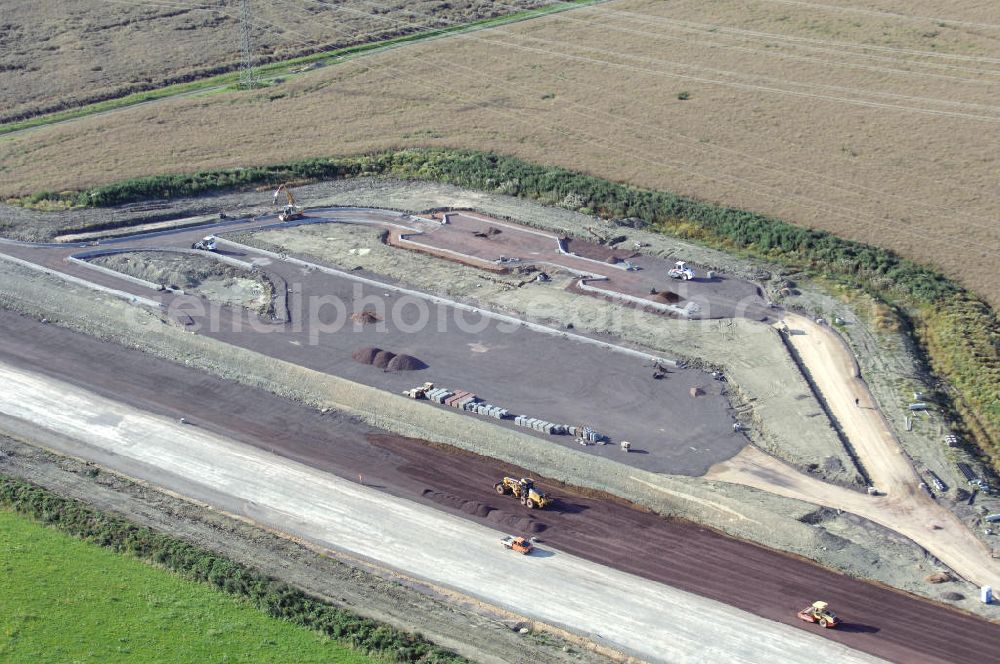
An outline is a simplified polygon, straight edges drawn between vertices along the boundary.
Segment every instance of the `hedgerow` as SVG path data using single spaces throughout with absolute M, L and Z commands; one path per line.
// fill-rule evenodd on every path
M 307 627 L 366 654 L 383 658 L 387 661 L 426 664 L 460 664 L 467 660 L 428 641 L 420 635 L 407 633 L 380 622 L 362 617 L 313 597 L 285 583 L 267 576 L 260 572 L 183 541 L 93 509 L 78 501 L 62 497 L 42 488 L 17 479 L 0 475 L 0 505 L 81 539 L 164 567 L 192 580 L 208 584 L 226 593 L 248 600 L 268 615 Z

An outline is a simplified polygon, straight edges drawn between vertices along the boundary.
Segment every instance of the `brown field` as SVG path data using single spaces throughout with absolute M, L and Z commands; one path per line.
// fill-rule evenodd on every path
M 150 5 L 130 0 L 7 0 L 0 18 L 0 123 L 21 116 L 95 101 L 233 69 L 240 65 L 240 2 L 217 0 L 196 3 L 189 0 L 174 0 Z M 278 3 L 253 3 L 254 40 L 261 63 L 357 44 L 376 41 L 424 29 L 497 16 L 540 4 L 540 0 L 451 0 L 380 0 L 377 5 L 360 1 L 347 6 L 310 0 L 296 0 Z
M 944 5 L 925 0 L 852 0 L 720 0 L 716 2 L 621 0 L 532 21 L 397 49 L 313 72 L 265 91 L 175 99 L 0 139 L 0 196 L 77 188 L 138 175 L 257 164 L 412 145 L 436 145 L 496 150 L 621 181 L 665 189 L 751 209 L 893 249 L 938 267 L 1000 306 L 1000 193 L 997 156 L 1000 145 L 1000 23 L 989 3 L 959 0 Z

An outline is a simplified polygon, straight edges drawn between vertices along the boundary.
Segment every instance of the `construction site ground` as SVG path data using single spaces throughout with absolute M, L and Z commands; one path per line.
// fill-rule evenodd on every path
M 589 453 L 615 457 L 642 469 L 679 475 L 702 475 L 715 463 L 733 455 L 747 443 L 746 437 L 733 429 L 734 418 L 722 393 L 724 385 L 701 370 L 671 368 L 663 379 L 654 379 L 656 360 L 647 355 L 632 356 L 601 340 L 601 345 L 569 331 L 545 334 L 511 321 L 490 319 L 481 314 L 356 280 L 353 276 L 384 281 L 382 276 L 355 271 L 340 275 L 267 256 L 261 252 L 222 245 L 220 253 L 227 258 L 255 265 L 273 280 L 288 285 L 289 323 L 262 328 L 254 314 L 235 308 L 205 308 L 178 294 L 147 292 L 145 296 L 159 298 L 173 317 L 200 333 L 297 364 L 399 394 L 427 380 L 447 389 L 472 391 L 485 401 L 524 415 L 559 424 L 591 427 L 611 437 L 610 445 L 583 448 Z M 66 265 L 63 258 L 79 249 L 8 246 L 4 251 L 63 272 L 140 294 L 144 291 L 131 284 L 115 284 L 115 277 L 90 271 L 78 263 Z M 415 372 L 388 372 L 353 360 L 355 350 L 373 347 L 414 356 L 429 367 Z M 188 245 L 206 231 L 197 229 L 131 240 L 128 245 L 143 248 Z M 367 309 L 377 313 L 377 322 L 359 325 L 348 318 Z M 393 218 L 361 211 L 351 216 L 390 224 Z M 552 442 L 576 447 L 573 436 L 546 436 Z M 633 453 L 624 456 L 617 445 L 622 439 L 632 443 Z M 496 421 L 500 426 L 514 427 L 512 420 Z M 243 224 L 221 228 L 243 230 Z M 119 252 L 124 242 L 112 241 Z
M 990 527 L 984 516 L 1000 511 L 1000 495 L 980 492 L 970 501 L 974 489 L 957 466 L 958 462 L 966 463 L 981 476 L 989 475 L 976 449 L 966 444 L 949 423 L 947 415 L 932 402 L 925 411 L 913 411 L 908 408 L 920 394 L 933 398 L 940 385 L 934 376 L 924 370 L 917 358 L 913 340 L 896 320 L 882 317 L 886 312 L 884 306 L 857 292 L 839 292 L 836 297 L 815 287 L 797 289 L 793 295 L 783 298 L 787 305 L 834 323 L 842 338 L 849 344 L 865 384 L 878 408 L 930 491 L 979 534 Z M 956 446 L 944 444 L 949 433 L 957 436 Z M 995 535 L 982 535 L 990 543 L 996 542 Z M 934 482 L 935 476 L 944 483 L 943 491 Z
M 591 312 L 590 324 L 582 325 L 578 330 L 574 328 L 573 333 L 583 332 L 586 337 L 599 342 L 605 339 L 600 333 L 606 331 L 593 323 L 593 312 L 600 312 L 619 311 L 624 308 L 614 306 L 595 298 L 586 298 L 566 291 L 561 288 L 568 282 L 563 278 L 557 279 L 555 284 L 545 285 L 537 284 L 525 285 L 519 288 L 516 284 L 517 275 L 505 275 L 497 280 L 477 270 L 452 263 L 408 252 L 404 252 L 381 245 L 375 237 L 372 244 L 373 236 L 381 232 L 376 229 L 366 229 L 361 233 L 357 233 L 353 230 L 354 235 L 343 235 L 342 230 L 348 228 L 355 229 L 359 227 L 350 227 L 337 224 L 324 224 L 294 229 L 285 229 L 256 234 L 253 239 L 260 239 L 261 245 L 265 248 L 274 244 L 279 244 L 283 247 L 290 248 L 289 253 L 310 253 L 310 255 L 317 255 L 312 251 L 317 249 L 322 258 L 321 262 L 337 263 L 351 271 L 352 274 L 359 276 L 379 274 L 378 279 L 386 279 L 382 270 L 374 269 L 368 274 L 365 269 L 360 270 L 352 270 L 352 261 L 356 261 L 355 267 L 362 264 L 371 257 L 375 257 L 381 260 L 385 260 L 387 255 L 391 255 L 398 259 L 398 263 L 405 265 L 410 260 L 418 261 L 422 260 L 426 264 L 444 265 L 448 267 L 437 273 L 436 283 L 440 283 L 444 291 L 453 296 L 453 292 L 456 282 L 459 286 L 458 290 L 463 298 L 474 299 L 473 295 L 479 295 L 477 291 L 481 292 L 485 299 L 490 299 L 501 308 L 508 311 L 523 312 L 526 308 L 531 309 L 528 318 L 546 320 L 554 324 L 559 324 L 559 320 L 554 318 L 553 312 L 562 313 L 564 305 L 568 305 L 571 301 L 575 303 L 582 303 L 582 308 Z M 622 325 L 623 318 L 619 318 L 617 323 L 620 329 L 628 329 L 632 334 L 631 339 L 627 333 L 619 335 L 624 339 L 633 343 L 642 343 L 636 339 L 642 339 L 644 335 L 649 334 L 656 343 L 645 343 L 644 345 L 655 351 L 659 348 L 669 349 L 675 347 L 692 350 L 702 343 L 702 337 L 706 336 L 710 338 L 714 335 L 721 344 L 715 352 L 722 358 L 728 357 L 724 346 L 742 346 L 737 342 L 742 341 L 748 330 L 753 330 L 752 336 L 758 337 L 766 341 L 760 348 L 768 348 L 777 349 L 788 363 L 788 359 L 778 341 L 777 331 L 770 330 L 765 326 L 742 319 L 722 320 L 697 322 L 675 320 L 655 314 L 651 314 L 637 310 L 629 313 L 631 320 L 639 321 L 639 325 L 632 325 L 630 320 L 628 325 Z M 713 475 L 714 479 L 720 479 L 726 481 L 733 481 L 759 487 L 779 494 L 802 499 L 813 502 L 820 502 L 836 507 L 843 507 L 849 509 L 855 500 L 866 500 L 865 496 L 851 492 L 837 493 L 841 490 L 832 492 L 831 497 L 825 497 L 820 501 L 816 500 L 817 496 L 825 494 L 812 492 L 807 489 L 804 493 L 793 491 L 792 488 L 798 483 L 804 482 L 809 485 L 810 478 L 805 478 L 791 468 L 778 472 L 774 472 L 774 467 L 762 474 L 759 469 L 775 461 L 766 457 L 767 463 L 763 464 L 758 463 L 756 468 L 750 468 L 751 472 L 747 475 L 740 475 L 730 472 L 726 475 Z M 234 260 L 252 260 L 260 264 L 263 269 L 277 275 L 281 279 L 289 284 L 291 294 L 297 290 L 301 293 L 329 292 L 330 281 L 319 280 L 309 281 L 317 274 L 322 274 L 326 277 L 331 275 L 323 274 L 322 270 L 305 266 L 301 263 L 285 262 L 279 257 L 270 256 L 266 252 L 253 249 L 245 250 L 246 255 L 242 256 L 238 255 L 243 249 L 233 252 L 228 249 L 223 250 Z M 793 396 L 798 401 L 815 404 L 814 398 L 808 394 L 808 387 L 806 386 L 801 400 L 789 391 L 789 385 L 796 384 L 792 382 L 783 382 L 778 373 L 773 373 L 765 378 L 773 388 L 770 395 L 768 390 L 760 390 L 760 383 L 754 384 L 752 380 L 746 382 L 747 391 L 755 399 L 760 393 L 765 397 L 765 401 L 772 397 L 783 393 L 785 397 Z M 123 288 L 123 284 L 112 275 L 98 274 L 81 266 L 67 266 L 58 259 L 59 252 L 52 253 L 52 259 L 45 264 L 49 267 L 62 272 L 70 272 L 69 267 L 73 267 L 75 275 L 93 282 L 115 288 Z M 766 366 L 766 362 L 762 364 L 759 354 L 751 358 L 749 353 L 746 357 L 746 364 L 739 356 L 739 351 L 731 351 L 730 355 L 736 354 L 737 358 L 731 370 L 727 368 L 727 372 L 740 379 L 737 383 L 744 385 L 743 377 L 752 377 L 754 373 L 760 373 L 760 369 Z M 827 408 L 831 407 L 831 394 L 833 394 L 832 405 L 836 411 L 839 420 L 843 420 L 846 413 L 855 413 L 852 409 L 857 408 L 853 403 L 852 398 L 839 393 L 840 385 L 831 391 L 828 386 L 826 391 Z M 427 287 L 426 281 L 435 282 L 430 274 L 418 273 L 408 273 L 398 264 L 394 270 L 388 269 L 383 272 L 389 276 L 411 283 L 416 282 L 425 282 L 418 285 L 427 290 L 434 290 Z M 280 351 L 272 352 L 266 343 L 258 349 L 269 355 L 280 357 L 303 366 L 309 366 L 308 362 L 301 362 L 301 356 L 296 356 L 295 352 L 303 353 L 309 345 L 286 344 L 292 349 L 284 349 Z M 830 532 L 836 532 L 837 527 L 850 531 L 850 526 L 846 525 L 846 520 L 833 519 L 820 510 L 815 519 L 811 515 L 809 523 L 814 523 L 818 526 L 822 523 L 823 527 Z M 890 492 L 899 494 L 902 499 L 908 499 L 907 491 L 915 487 L 911 477 L 900 477 L 895 483 L 889 482 Z M 717 465 L 716 469 L 745 469 L 750 467 L 742 464 L 741 460 L 749 458 L 751 451 L 747 451 L 733 458 L 731 464 L 727 467 L 725 460 L 721 465 Z M 955 592 L 955 589 L 961 589 L 960 595 L 965 595 L 967 599 L 971 593 L 969 588 L 963 584 L 950 586 L 946 585 L 933 589 L 943 597 L 949 592 Z M 409 377 L 405 387 L 410 387 L 423 381 L 423 377 L 429 370 L 402 373 L 398 375 Z M 757 425 L 763 423 L 762 430 L 766 430 L 771 423 L 766 413 L 758 409 L 754 415 L 756 419 L 750 423 Z M 930 523 L 910 524 L 934 531 L 942 530 L 943 532 L 936 534 L 939 538 L 948 534 L 950 526 L 943 529 Z M 615 461 L 621 461 L 622 454 L 619 450 L 603 449 L 607 456 Z M 378 370 L 371 367 L 353 363 L 349 369 L 360 370 L 366 369 L 383 376 L 392 374 L 383 374 Z M 448 494 L 443 498 L 439 497 L 438 502 L 450 502 L 453 496 L 458 496 L 462 502 L 468 500 L 462 492 L 454 494 Z M 718 485 L 717 489 L 721 494 L 740 495 L 736 488 L 724 488 L 728 485 Z M 355 302 L 351 298 L 356 296 L 361 297 L 367 293 L 363 290 L 356 293 L 352 289 L 349 293 L 345 291 L 345 302 Z M 4 247 L 4 251 L 15 253 L 25 256 L 32 249 Z M 325 232 L 329 232 L 328 242 L 325 247 L 315 241 L 317 235 Z M 187 235 L 179 235 L 176 239 L 186 242 L 192 237 L 197 237 L 201 231 L 189 231 Z M 872 429 L 871 435 L 856 432 L 851 435 L 859 435 L 868 440 L 883 434 Z M 360 245 L 356 242 L 350 247 L 346 247 L 343 240 L 345 236 L 349 239 L 370 243 L 366 246 Z M 392 302 L 395 295 L 390 296 L 386 299 L 384 294 L 375 292 L 375 300 L 381 299 L 387 303 Z M 169 303 L 169 295 L 145 292 L 145 296 L 151 296 L 155 298 L 162 298 Z M 289 246 L 297 236 L 302 244 L 299 248 L 292 249 Z M 409 352 L 426 361 L 426 357 L 419 352 L 408 349 L 401 350 Z M 440 275 L 449 273 L 457 275 L 458 279 L 442 279 Z M 809 418 L 814 421 L 826 419 L 818 412 Z M 803 340 L 796 335 L 788 338 L 792 340 L 793 345 Z M 144 292 L 125 284 L 124 289 L 133 292 Z M 163 242 L 163 237 L 150 238 L 149 242 Z M 533 308 L 523 306 L 531 300 L 535 305 L 542 304 Z M 567 306 L 566 310 L 576 315 L 579 310 Z M 872 566 L 877 568 L 880 563 L 877 556 L 872 562 Z M 643 234 L 629 230 L 629 234 L 641 237 L 648 234 Z M 475 320 L 475 316 L 467 316 L 466 321 L 472 324 Z M 502 513 L 493 517 L 503 522 L 505 518 Z M 597 352 L 614 353 L 615 351 L 606 350 L 604 351 L 592 351 L 588 354 L 596 354 Z M 222 316 L 234 314 L 227 309 L 223 309 Z M 296 266 L 305 271 L 300 274 L 294 274 Z M 321 326 L 330 319 L 316 321 L 317 326 Z M 713 265 L 711 256 L 702 265 Z M 877 514 L 872 516 L 875 521 L 889 525 L 879 519 Z M 818 331 L 808 331 L 807 337 L 811 334 L 822 336 Z M 290 309 L 294 309 L 294 296 L 289 301 Z M 653 331 L 662 326 L 665 331 L 661 334 Z M 387 344 L 381 345 L 399 353 L 399 349 L 393 348 Z M 221 330 L 229 330 L 229 324 L 220 325 Z M 330 255 L 338 254 L 338 260 L 330 260 Z M 840 375 L 844 373 L 840 367 L 833 374 Z M 857 389 L 861 394 L 865 388 L 862 383 Z M 625 458 L 631 459 L 636 457 L 649 455 L 629 455 Z M 693 399 L 687 394 L 683 394 L 684 399 L 689 401 Z M 323 256 L 323 249 L 329 249 L 331 253 Z M 257 336 L 263 338 L 275 335 L 259 334 Z M 842 495 L 850 498 L 838 503 Z M 864 509 L 858 508 L 858 514 L 866 514 Z M 299 332 L 307 337 L 307 328 Z M 591 342 L 585 339 L 577 343 L 587 344 Z M 423 406 L 430 409 L 429 412 L 435 412 L 435 407 Z M 771 400 L 772 407 L 781 400 Z M 45 297 L 34 303 L 40 306 Z M 479 509 L 479 505 L 473 505 L 470 509 L 475 510 Z M 859 529 L 863 530 L 869 526 L 860 524 Z M 788 418 L 796 420 L 796 415 L 792 413 Z M 674 373 L 668 375 L 668 381 L 673 379 Z M 494 511 L 487 511 L 487 518 L 494 513 Z M 240 312 L 237 316 L 247 317 L 245 313 Z M 254 371 L 249 367 L 239 369 L 243 371 L 247 370 Z M 878 533 L 877 537 L 885 538 L 885 534 Z M 875 423 L 876 429 L 885 423 Z M 856 540 L 857 533 L 853 533 L 851 539 Z M 822 559 L 824 554 L 816 553 L 817 557 Z M 692 356 L 699 356 L 704 354 L 694 352 Z M 280 265 L 281 269 L 275 270 L 274 265 Z M 815 449 L 821 447 L 812 441 Z M 920 592 L 928 592 L 928 588 L 923 588 Z M 962 600 L 955 600 L 953 596 L 952 600 L 961 604 Z M 364 329 L 372 326 L 355 326 Z M 360 382 L 366 382 L 357 378 L 351 379 Z M 66 248 L 66 252 L 72 252 L 72 248 Z M 372 269 L 371 265 L 365 265 L 366 269 Z M 215 336 L 210 330 L 206 330 L 211 336 Z M 751 435 L 757 435 L 757 431 L 751 431 Z M 967 565 L 963 565 L 964 569 L 972 569 Z M 639 333 L 635 334 L 632 329 L 638 329 Z M 760 482 L 762 477 L 765 481 L 762 486 Z M 197 360 L 194 362 L 200 364 L 203 360 Z M 433 306 L 453 306 L 436 304 Z M 484 350 L 480 346 L 474 350 Z M 905 532 L 911 532 L 904 528 L 900 528 Z M 890 569 L 895 568 L 895 565 L 889 565 Z M 786 476 L 781 475 L 785 472 L 790 473 Z M 883 577 L 877 573 L 872 576 Z M 800 348 L 800 354 L 806 349 Z M 731 355 L 728 362 L 733 362 Z M 432 365 L 432 370 L 435 363 L 428 361 Z M 733 454 L 729 454 L 726 458 L 729 459 Z M 249 325 L 250 319 L 246 318 L 246 321 Z M 797 418 L 802 419 L 801 412 Z M 343 277 L 332 277 L 337 280 Z M 783 486 L 789 489 L 782 491 Z M 101 327 L 96 325 L 95 331 Z M 753 364 L 752 360 L 756 360 L 757 364 Z M 811 408 L 819 408 L 813 404 Z M 838 445 L 834 437 L 834 445 Z M 376 333 L 378 330 L 368 330 Z M 571 443 L 568 448 L 574 448 Z M 234 226 L 236 231 L 240 227 Z M 813 360 L 813 367 L 817 366 Z M 342 373 L 339 369 L 335 373 Z M 905 581 L 902 585 L 909 585 Z M 503 350 L 499 347 L 494 350 Z M 403 274 L 398 273 L 403 269 Z M 747 353 L 747 348 L 742 350 Z M 872 532 L 877 534 L 877 529 Z M 432 316 L 430 320 L 436 320 Z M 374 343 L 368 345 L 380 345 Z M 701 400 L 705 397 L 697 397 Z M 933 591 L 928 594 L 934 595 Z M 519 333 L 524 331 L 518 329 Z M 508 405 L 506 402 L 501 405 Z M 692 251 L 692 255 L 697 252 Z M 607 269 L 602 265 L 602 269 Z M 18 290 L 17 286 L 13 290 Z M 654 381 L 650 378 L 650 383 Z M 484 392 L 483 396 L 488 396 Z M 786 448 L 785 453 L 789 453 Z M 883 573 L 887 570 L 881 570 Z M 703 373 L 700 375 L 707 376 Z M 921 541 L 918 536 L 917 540 Z
M 777 386 L 775 390 L 772 391 L 772 393 L 778 393 L 782 387 L 787 389 L 788 385 L 787 383 L 774 382 L 776 383 L 772 383 Z M 325 224 L 315 227 L 317 228 L 322 228 L 326 229 L 335 227 Z M 837 443 L 835 442 L 833 447 L 828 446 L 826 449 L 830 451 L 837 448 Z M 197 235 L 199 231 L 193 231 L 187 234 L 190 235 Z M 824 468 L 824 470 L 836 470 L 836 465 L 831 468 Z M 229 329 L 227 325 L 220 326 L 222 330 Z M 162 241 L 162 239 L 158 237 L 154 238 L 153 237 L 153 241 Z M 801 396 L 806 399 L 808 399 L 808 394 L 803 393 Z M 626 458 L 631 460 L 634 456 L 629 454 Z M 360 248 L 357 252 L 357 255 L 361 256 L 361 251 Z M 142 240 L 132 240 L 135 242 L 142 242 Z M 266 262 L 266 259 L 260 259 L 265 262 Z M 315 212 L 310 214 L 316 214 Z M 814 413 L 818 415 L 820 413 Z M 824 459 L 824 463 L 825 461 L 828 459 Z M 734 322 L 733 320 L 729 322 Z M 638 448 L 641 450 L 643 448 Z M 691 451 L 696 451 L 695 449 Z M 757 358 L 758 360 L 761 358 Z M 555 308 L 552 309 L 555 310 Z
M 577 279 L 559 271 L 548 284 L 534 281 L 534 273 L 498 275 L 451 260 L 444 260 L 415 251 L 402 251 L 383 242 L 381 229 L 351 224 L 319 224 L 263 231 L 238 238 L 242 241 L 352 270 L 357 268 L 477 306 L 497 308 L 532 321 L 606 339 L 618 339 L 627 344 L 698 363 L 720 366 L 735 386 L 728 390 L 739 419 L 757 444 L 801 468 L 807 468 L 829 480 L 846 485 L 858 482 L 852 462 L 801 374 L 789 356 L 773 328 L 742 318 L 703 320 L 688 320 L 618 305 L 596 297 L 585 297 L 567 290 Z M 691 252 L 711 265 L 719 265 L 719 259 L 708 251 Z M 631 232 L 645 244 L 657 235 Z M 419 201 L 426 204 L 438 199 L 430 198 Z M 551 210 L 555 218 L 563 211 Z M 739 271 L 749 276 L 748 268 Z
M 721 529 L 726 533 L 814 559 L 858 577 L 879 580 L 889 585 L 938 599 L 938 586 L 929 585 L 923 578 L 940 568 L 921 548 L 891 531 L 859 518 L 733 484 L 707 485 L 699 479 L 644 473 L 596 455 L 580 455 L 575 451 L 511 429 L 503 429 L 448 409 L 432 408 L 392 394 L 368 388 L 192 334 L 122 300 L 15 265 L 0 263 L 5 285 L 4 306 L 154 355 L 318 407 L 348 412 L 381 429 L 425 439 L 539 470 L 551 477 L 619 495 L 662 514 L 677 515 Z M 979 606 L 972 599 L 956 600 L 954 596 L 947 600 L 975 612 Z M 974 587 L 960 589 L 966 598 L 976 593 Z
M 479 258 L 485 263 L 496 265 L 499 258 L 516 259 L 517 263 L 506 262 L 505 268 L 523 263 L 566 269 L 577 274 L 604 276 L 608 281 L 588 280 L 588 287 L 635 297 L 651 304 L 673 303 L 681 310 L 690 311 L 685 317 L 709 319 L 742 316 L 758 320 L 773 318 L 773 312 L 768 310 L 760 288 L 751 283 L 720 274 L 709 278 L 705 266 L 691 264 L 696 276 L 691 280 L 670 279 L 667 274 L 672 264 L 657 257 L 643 255 L 633 250 L 628 240 L 621 240 L 612 247 L 579 240 L 565 242 L 565 253 L 558 250 L 561 237 L 503 222 L 472 212 L 447 213 L 447 223 L 418 223 L 421 235 L 407 236 L 401 246 L 417 246 L 431 251 L 438 249 Z M 657 300 L 653 292 L 670 295 L 669 300 Z M 615 239 L 628 236 L 611 231 Z M 601 240 L 613 239 L 606 235 L 597 234 Z M 637 269 L 626 270 L 626 261 Z M 399 234 L 394 232 L 393 237 L 399 241 Z M 434 217 L 443 218 L 441 213 Z
M 91 259 L 91 263 L 144 280 L 180 289 L 226 305 L 242 307 L 261 313 L 267 313 L 273 296 L 273 286 L 262 274 L 242 271 L 209 258 L 179 253 L 157 252 L 143 252 L 139 254 L 114 254 Z
M 687 522 L 669 521 L 613 501 L 596 499 L 541 479 L 542 486 L 560 498 L 554 510 L 528 514 L 512 499 L 495 496 L 491 484 L 501 473 L 522 474 L 522 470 L 476 456 L 384 434 L 339 415 L 325 414 L 256 390 L 53 327 L 5 313 L 4 328 L 10 331 L 0 348 L 3 365 L 44 372 L 51 377 L 81 385 L 171 421 L 184 416 L 193 430 L 241 441 L 266 452 L 305 463 L 367 486 L 505 531 L 537 535 L 544 546 L 575 555 L 721 601 L 895 661 L 942 662 L 972 656 L 995 639 L 1000 646 L 1000 628 L 895 591 L 845 577 L 805 561 L 725 537 Z M 793 617 L 802 597 L 810 597 L 820 592 L 850 621 L 845 630 L 816 632 Z M 98 430 L 120 426 L 121 416 L 102 411 L 92 414 L 89 427 Z M 257 516 L 252 503 L 228 507 L 245 516 Z
M 696 369 L 671 369 L 666 380 L 653 379 L 653 362 L 567 339 L 465 313 L 448 306 L 431 304 L 404 295 L 385 297 L 385 291 L 317 271 L 305 272 L 297 267 L 274 262 L 264 267 L 283 277 L 299 294 L 320 294 L 346 304 L 343 311 L 332 305 L 318 310 L 317 320 L 302 320 L 301 329 L 286 329 L 274 334 L 260 334 L 247 322 L 238 333 L 224 321 L 216 332 L 209 329 L 207 316 L 192 316 L 201 333 L 266 354 L 398 394 L 427 380 L 452 390 L 467 390 L 514 413 L 568 425 L 589 425 L 611 437 L 611 445 L 585 447 L 585 452 L 609 456 L 651 471 L 698 476 L 718 460 L 732 456 L 748 442 L 732 428 L 733 418 L 721 393 L 722 384 Z M 351 353 L 363 347 L 377 347 L 397 354 L 406 353 L 429 365 L 420 371 L 390 372 L 355 361 Z M 380 313 L 380 323 L 356 324 L 344 318 L 367 307 Z M 579 447 L 570 435 L 545 436 L 550 442 Z M 617 444 L 622 440 L 633 442 L 633 454 L 623 456 Z M 423 311 L 430 312 L 426 327 L 421 325 Z M 691 389 L 702 389 L 702 396 L 691 397 Z M 511 419 L 496 424 L 513 428 Z M 299 309 L 294 294 L 291 310 Z
M 60 451 L 79 456 L 254 521 L 322 546 L 381 563 L 407 576 L 419 578 L 558 627 L 567 627 L 596 643 L 652 663 L 716 659 L 727 654 L 751 662 L 767 663 L 780 656 L 801 662 L 814 655 L 846 662 L 866 662 L 869 658 L 812 632 L 765 620 L 723 604 L 585 560 L 545 543 L 529 556 L 513 555 L 498 544 L 503 532 L 391 495 L 359 482 L 352 482 L 162 417 L 156 417 L 78 388 L 29 373 L 0 367 L 0 374 L 18 389 L 18 397 L 0 394 L 0 408 L 15 420 L 6 426 L 17 430 L 17 422 L 41 423 L 31 435 Z

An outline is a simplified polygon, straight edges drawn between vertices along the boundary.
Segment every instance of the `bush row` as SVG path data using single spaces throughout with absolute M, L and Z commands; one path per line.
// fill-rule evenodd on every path
M 282 165 L 138 178 L 74 194 L 81 205 L 114 205 L 151 199 L 177 197 L 288 180 L 314 180 L 371 175 L 427 180 L 524 197 L 550 204 L 572 203 L 571 208 L 609 218 L 640 218 L 664 231 L 822 275 L 863 290 L 878 300 L 894 306 L 925 352 L 924 364 L 951 384 L 941 395 L 944 407 L 961 418 L 957 425 L 1000 467 L 1000 326 L 995 312 L 979 299 L 939 273 L 883 249 L 843 239 L 826 232 L 798 227 L 777 219 L 739 209 L 711 204 L 666 192 L 637 188 L 558 168 L 545 167 L 498 154 L 444 149 L 411 149 L 366 155 L 308 160 Z
M 0 476 L 0 505 L 8 507 L 21 514 L 53 526 L 63 532 L 104 547 L 161 565 L 189 579 L 209 584 L 226 593 L 246 599 L 272 617 L 286 620 L 314 630 L 364 653 L 394 662 L 418 662 L 422 664 L 455 664 L 469 661 L 431 643 L 419 635 L 406 633 L 385 624 L 356 615 L 310 596 L 295 588 L 252 569 L 185 542 L 92 509 L 78 501 L 61 497 L 47 490 L 13 478 Z

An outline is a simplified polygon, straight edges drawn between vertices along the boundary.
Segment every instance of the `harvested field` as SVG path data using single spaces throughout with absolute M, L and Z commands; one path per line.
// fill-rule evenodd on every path
M 1000 277 L 994 269 L 1000 235 L 987 221 L 1000 214 L 1000 190 L 995 185 L 1000 36 L 981 4 L 966 0 L 949 4 L 942 20 L 917 19 L 939 13 L 928 1 L 900 7 L 896 0 L 877 0 L 867 14 L 840 5 L 774 2 L 770 0 L 654 3 L 647 0 L 621 0 L 528 22 L 395 50 L 310 73 L 274 91 L 173 100 L 25 134 L 0 143 L 4 183 L 0 196 L 15 196 L 39 190 L 77 188 L 138 175 L 241 165 L 271 162 L 408 145 L 441 145 L 498 150 L 533 160 L 748 208 L 879 245 L 936 265 L 994 303 L 1000 303 Z M 94 143 L 98 130 L 119 137 L 115 145 Z
M 186 6 L 178 4 L 149 5 L 80 0 L 56 3 L 15 0 L 4 3 L 3 23 L 0 27 L 0 122 L 48 110 L 57 110 L 236 69 L 240 66 L 239 37 L 239 4 L 218 0 Z M 254 38 L 259 64 L 379 40 L 455 23 L 462 23 L 502 15 L 541 4 L 536 0 L 511 0 L 502 4 L 488 0 L 460 0 L 449 2 L 388 0 L 375 9 L 365 6 L 349 11 L 322 3 L 299 2 L 295 7 L 260 2 L 254 6 Z M 406 24 L 399 24 L 382 16 L 390 12 L 409 17 Z M 336 21 L 336 31 L 330 31 L 329 21 Z

